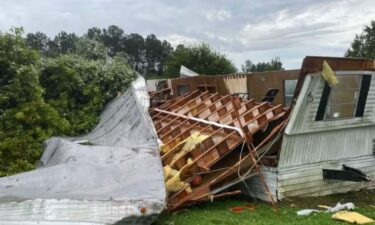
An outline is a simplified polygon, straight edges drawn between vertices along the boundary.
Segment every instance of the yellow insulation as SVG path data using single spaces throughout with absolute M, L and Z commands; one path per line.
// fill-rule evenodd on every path
M 331 68 L 327 62 L 324 59 L 322 69 L 322 74 L 323 78 L 327 81 L 330 86 L 333 86 L 339 83 L 339 82 L 334 72 Z
M 208 135 L 204 135 L 199 133 L 200 132 L 194 132 L 193 134 L 183 141 L 185 143 L 181 150 L 177 153 L 175 155 L 172 160 L 170 164 L 172 165 L 182 157 L 193 150 L 197 144 L 199 144 L 209 137 Z
M 200 134 L 199 132 L 195 132 L 187 138 L 178 144 L 177 146 L 184 146 L 177 152 L 176 152 L 170 164 L 163 167 L 164 176 L 166 185 L 167 192 L 177 192 L 180 190 L 185 189 L 188 193 L 191 192 L 191 188 L 189 184 L 184 182 L 180 180 L 180 173 L 185 167 L 190 166 L 193 162 L 191 158 L 187 159 L 187 164 L 180 170 L 176 170 L 171 167 L 174 163 L 193 150 L 199 144 L 209 137 L 208 135 Z M 163 149 L 160 150 L 163 152 Z

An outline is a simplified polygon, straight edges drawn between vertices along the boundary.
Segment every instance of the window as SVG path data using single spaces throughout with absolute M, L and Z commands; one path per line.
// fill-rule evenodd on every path
M 357 75 L 350 75 L 346 76 L 342 76 L 338 77 L 339 83 L 333 87 L 331 89 L 326 109 L 325 115 L 325 119 L 345 118 L 349 118 L 354 117 L 354 115 L 358 100 L 360 88 L 360 83 L 363 76 Z
M 189 92 L 189 86 L 187 85 L 177 85 L 177 92 L 179 96 L 183 95 Z
M 371 79 L 371 75 L 344 75 L 340 76 L 337 76 L 339 83 L 331 88 L 326 82 L 325 84 L 316 117 L 316 121 L 325 120 L 331 120 L 358 117 L 362 117 L 364 110 L 368 92 L 370 85 Z
M 290 106 L 292 102 L 294 94 L 294 93 L 297 83 L 298 80 L 296 79 L 292 79 L 294 80 L 284 80 L 284 105 L 286 106 Z

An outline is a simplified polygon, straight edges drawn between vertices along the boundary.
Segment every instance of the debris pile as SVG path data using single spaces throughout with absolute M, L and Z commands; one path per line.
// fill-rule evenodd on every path
M 210 200 L 214 198 L 240 193 L 239 191 L 225 192 L 227 188 L 243 180 L 259 173 L 257 162 L 266 154 L 272 154 L 269 145 L 285 124 L 286 109 L 281 105 L 273 105 L 267 102 L 257 102 L 253 99 L 244 102 L 238 97 L 214 93 L 194 91 L 183 96 L 176 97 L 166 102 L 157 108 L 150 109 L 150 114 L 154 123 L 159 138 L 162 143 L 161 148 L 161 154 L 168 197 L 168 210 L 174 210 L 198 202 Z

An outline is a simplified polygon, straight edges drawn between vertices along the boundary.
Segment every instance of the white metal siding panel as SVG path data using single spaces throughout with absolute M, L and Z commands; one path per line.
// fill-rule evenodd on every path
M 375 137 L 375 127 L 363 127 L 361 128 L 356 128 L 333 131 L 311 133 L 296 135 L 284 135 L 283 144 L 278 167 L 280 168 L 324 161 L 335 160 L 372 154 L 373 140 Z
M 278 174 L 278 198 L 282 199 L 286 197 L 299 196 L 320 196 L 357 190 L 365 188 L 375 188 L 375 158 L 372 154 L 367 156 L 364 156 L 355 158 L 338 160 L 336 161 L 315 163 L 303 166 L 289 167 L 290 168 L 279 169 Z M 372 179 L 370 182 L 355 182 L 331 180 L 323 180 L 322 168 L 333 168 L 340 169 L 343 164 L 359 169 Z

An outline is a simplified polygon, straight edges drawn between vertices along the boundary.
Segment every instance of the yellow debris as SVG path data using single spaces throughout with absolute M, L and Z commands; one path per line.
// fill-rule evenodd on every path
M 356 212 L 342 211 L 340 211 L 332 215 L 332 219 L 335 219 L 348 222 L 351 223 L 363 224 L 375 222 L 375 221 L 363 215 Z
M 166 181 L 166 188 L 168 192 L 176 192 L 182 189 L 190 189 L 191 191 L 189 184 L 186 183 L 181 181 L 180 178 L 180 172 L 177 173 L 179 174 L 177 174 L 171 178 Z
M 185 190 L 189 193 L 191 193 L 191 188 L 189 184 L 181 181 L 180 178 L 180 171 L 181 171 L 187 166 L 191 165 L 194 162 L 189 158 L 186 165 L 179 171 L 175 170 L 173 171 L 177 171 L 172 177 L 166 180 L 166 186 L 167 192 L 176 192 L 182 189 L 187 189 Z M 168 165 L 163 168 L 165 172 L 166 169 L 167 171 L 166 167 L 170 166 Z M 171 171 L 173 170 L 171 167 Z M 166 174 L 165 175 L 166 177 Z
M 323 78 L 327 81 L 330 86 L 333 86 L 339 83 L 339 82 L 334 72 L 326 61 L 325 60 L 323 61 L 322 72 L 321 71 Z
M 165 154 L 166 153 L 168 153 L 171 149 L 167 146 L 169 145 L 164 145 L 160 147 L 160 151 Z M 177 137 L 176 142 L 179 144 L 174 147 L 175 148 L 176 148 L 180 146 L 186 142 L 186 138 L 185 140 L 181 142 L 180 138 L 178 138 Z
M 164 176 L 166 185 L 167 192 L 177 192 L 182 189 L 184 189 L 188 192 L 191 193 L 191 188 L 189 184 L 181 181 L 180 178 L 180 172 L 185 168 L 193 163 L 192 159 L 189 158 L 186 165 L 180 170 L 176 170 L 171 167 L 172 165 L 188 153 L 195 149 L 195 146 L 203 142 L 207 138 L 210 136 L 206 135 L 197 132 L 193 132 L 189 137 L 179 143 L 174 149 L 180 149 L 176 152 L 173 152 L 174 156 L 169 164 L 163 167 Z M 162 152 L 167 153 L 171 150 L 164 146 L 162 146 L 161 149 Z
M 183 141 L 184 145 L 180 151 L 174 156 L 170 164 L 172 165 L 182 157 L 193 150 L 197 144 L 199 144 L 209 137 L 208 135 L 201 134 L 198 132 L 194 132 L 194 133 Z
M 163 166 L 164 178 L 165 181 L 176 175 L 179 171 L 174 169 L 169 165 L 168 165 L 164 167 Z

